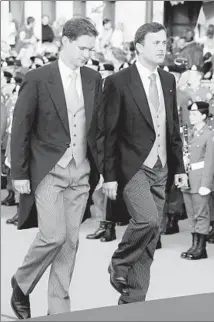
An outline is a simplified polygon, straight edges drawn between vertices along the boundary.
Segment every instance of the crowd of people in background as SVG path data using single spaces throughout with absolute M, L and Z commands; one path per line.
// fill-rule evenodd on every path
M 34 17 L 28 17 L 24 26 L 18 31 L 15 23 L 10 15 L 8 43 L 2 41 L 1 48 L 1 147 L 2 162 L 1 189 L 8 189 L 8 194 L 1 204 L 5 206 L 18 206 L 18 200 L 13 189 L 10 177 L 10 139 L 13 111 L 20 87 L 25 74 L 32 69 L 38 68 L 57 59 L 60 51 L 62 29 L 65 21 L 62 17 L 51 25 L 48 16 L 42 16 L 42 36 L 41 41 L 34 34 L 35 21 Z M 191 29 L 184 30 L 183 35 L 168 38 L 168 49 L 164 64 L 160 67 L 174 74 L 177 82 L 177 96 L 181 134 L 184 138 L 184 126 L 191 128 L 189 120 L 188 107 L 191 103 L 201 101 L 209 104 L 209 112 L 207 123 L 210 129 L 214 131 L 213 117 L 214 113 L 214 25 L 208 25 L 206 37 L 200 37 L 198 33 Z M 87 66 L 99 71 L 104 78 L 135 63 L 136 57 L 134 42 L 124 42 L 123 29 L 123 24 L 119 22 L 114 29 L 109 19 L 103 19 L 103 27 L 90 60 L 87 62 Z M 95 192 L 88 204 L 89 206 L 85 214 L 84 219 L 91 216 L 100 219 L 98 227 L 95 232 L 87 236 L 88 239 L 99 239 L 103 242 L 108 242 L 116 239 L 116 225 L 128 225 L 129 215 L 120 195 L 116 201 L 107 200 L 99 186 Z M 179 220 L 187 218 L 186 208 L 182 193 L 174 185 L 167 194 L 163 227 L 163 234 L 173 234 L 179 232 Z M 208 241 L 214 244 L 214 197 L 212 192 L 210 198 L 210 230 Z M 12 218 L 7 220 L 7 223 L 17 225 L 17 214 Z M 160 238 L 156 248 L 162 247 Z

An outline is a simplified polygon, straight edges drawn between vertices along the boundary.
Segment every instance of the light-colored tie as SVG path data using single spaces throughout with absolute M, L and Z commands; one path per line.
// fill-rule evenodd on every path
M 159 98 L 157 85 L 156 80 L 156 74 L 152 73 L 149 77 L 150 81 L 149 92 L 149 100 L 152 104 L 153 108 L 154 107 L 157 111 L 160 105 L 160 103 Z
M 77 89 L 76 83 L 77 77 L 77 73 L 75 72 L 73 72 L 69 75 L 70 81 L 68 88 L 66 92 L 66 101 L 68 110 L 73 112 L 74 113 L 75 113 L 79 106 L 79 100 L 80 98 Z

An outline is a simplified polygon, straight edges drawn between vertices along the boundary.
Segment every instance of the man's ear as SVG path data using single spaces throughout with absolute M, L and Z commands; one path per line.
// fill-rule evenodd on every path
M 143 48 L 144 46 L 143 42 L 141 43 L 136 43 L 136 49 L 138 53 L 142 53 Z

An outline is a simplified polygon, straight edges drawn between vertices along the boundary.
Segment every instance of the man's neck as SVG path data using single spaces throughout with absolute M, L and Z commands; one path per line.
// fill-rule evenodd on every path
M 156 69 L 158 65 L 154 64 L 153 64 L 150 62 L 149 62 L 139 55 L 138 56 L 138 60 L 141 65 L 145 68 L 149 70 L 150 72 L 154 72 Z
M 70 63 L 64 54 L 62 50 L 60 54 L 60 58 L 65 65 L 69 68 L 74 71 L 78 68 L 77 67 Z

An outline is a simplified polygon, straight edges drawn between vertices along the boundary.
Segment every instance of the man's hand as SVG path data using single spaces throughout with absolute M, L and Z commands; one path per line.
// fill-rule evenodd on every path
M 103 193 L 109 198 L 113 200 L 116 200 L 117 192 L 118 183 L 116 182 L 108 182 L 103 184 Z
M 100 179 L 95 189 L 95 191 L 99 190 L 103 185 L 104 181 L 104 179 L 102 175 L 100 175 Z
M 198 192 L 201 196 L 205 196 L 209 194 L 210 192 L 211 194 L 211 190 L 208 188 L 204 187 L 200 187 L 199 191 Z
M 30 194 L 31 190 L 30 185 L 30 181 L 28 180 L 15 180 L 13 181 L 13 185 L 15 189 L 15 190 L 21 194 Z
M 176 174 L 175 177 L 175 185 L 177 188 L 186 187 L 188 186 L 188 179 L 187 174 Z

